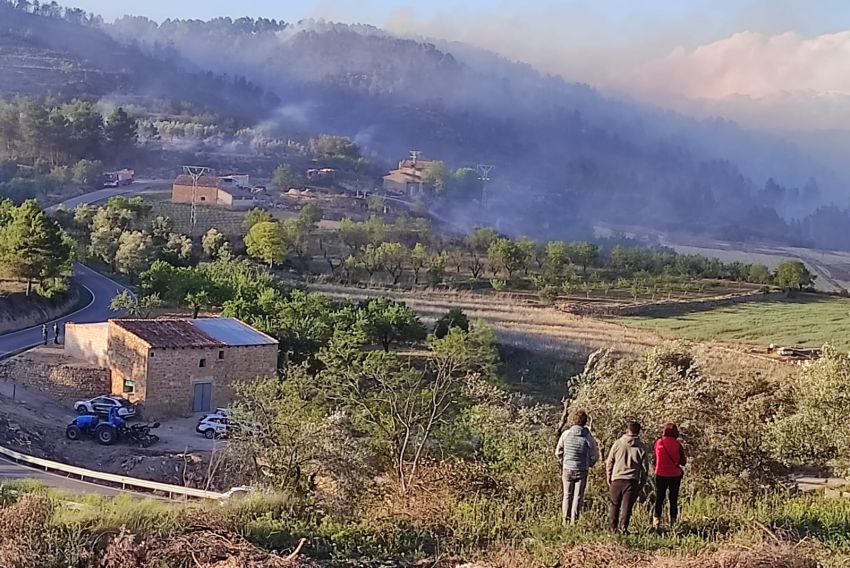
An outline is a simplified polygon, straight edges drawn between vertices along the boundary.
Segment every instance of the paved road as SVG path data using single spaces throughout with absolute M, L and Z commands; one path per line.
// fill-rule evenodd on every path
M 125 287 L 81 264 L 74 264 L 74 281 L 90 293 L 91 298 L 87 305 L 70 314 L 47 323 L 50 329 L 54 322 L 58 322 L 61 329 L 66 322 L 88 323 L 105 321 L 116 315 L 109 307 L 112 298 Z M 122 493 L 122 491 L 76 480 L 19 465 L 0 458 L 0 479 L 36 479 L 50 486 L 76 493 L 94 493 L 110 496 Z M 19 352 L 42 343 L 41 325 L 18 331 L 0 335 L 0 360 Z M 67 200 L 61 204 L 69 210 L 83 203 L 89 204 L 104 200 L 110 197 L 138 190 L 139 184 L 129 186 L 100 190 Z
M 169 180 L 153 179 L 138 179 L 132 185 L 114 188 L 106 188 L 94 191 L 68 199 L 47 209 L 48 212 L 52 212 L 61 206 L 68 210 L 74 210 L 78 205 L 87 204 L 91 204 L 106 200 L 112 197 L 127 194 L 141 192 L 153 185 L 167 183 Z
M 112 297 L 126 288 L 112 280 L 81 264 L 76 264 L 74 268 L 75 282 L 87 290 L 92 296 L 91 301 L 84 307 L 73 313 L 47 323 L 48 328 L 52 329 L 53 322 L 58 322 L 61 329 L 67 321 L 72 321 L 78 323 L 102 322 L 116 315 L 109 307 Z M 0 360 L 13 354 L 42 343 L 41 325 L 37 325 L 20 331 L 0 335 Z
M 75 494 L 83 494 L 92 493 L 107 496 L 114 496 L 124 493 L 135 495 L 135 493 L 109 487 L 106 487 L 60 475 L 46 472 L 37 469 L 21 466 L 0 456 L 0 479 L 13 480 L 29 479 L 38 481 L 48 486 Z

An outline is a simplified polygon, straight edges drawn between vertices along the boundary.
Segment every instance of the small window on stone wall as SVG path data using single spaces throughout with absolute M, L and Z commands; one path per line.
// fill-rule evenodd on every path
M 155 352 L 151 351 L 150 350 L 149 357 L 154 357 L 154 353 Z
M 219 350 L 218 355 L 218 359 L 224 359 L 224 352 L 223 350 Z
M 205 367 L 206 362 L 205 358 L 201 358 L 199 362 L 199 367 L 203 368 L 204 367 Z
M 135 381 L 129 380 L 124 380 L 123 383 L 123 392 L 126 393 L 134 393 L 135 391 Z

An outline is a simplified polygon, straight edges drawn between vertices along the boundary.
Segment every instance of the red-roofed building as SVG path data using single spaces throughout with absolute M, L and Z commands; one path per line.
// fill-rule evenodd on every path
M 247 186 L 247 176 L 241 175 L 216 176 L 210 175 L 205 175 L 198 177 L 197 188 L 193 190 L 193 181 L 191 176 L 183 174 L 178 176 L 173 183 L 171 203 L 192 204 L 194 190 L 196 204 L 203 206 L 215 206 L 238 210 L 244 210 L 252 208 L 255 202 L 253 193 Z
M 65 350 L 78 358 L 107 367 L 111 373 L 112 394 L 123 396 L 134 402 L 143 403 L 147 416 L 186 415 L 195 412 L 204 412 L 229 403 L 233 395 L 233 384 L 238 381 L 276 375 L 278 347 L 276 340 L 238 320 L 231 318 L 203 318 L 199 319 L 135 319 L 111 320 L 106 324 L 67 324 Z
M 429 183 L 423 182 L 422 177 L 423 171 L 434 162 L 415 158 L 399 161 L 398 168 L 389 172 L 383 179 L 383 189 L 387 192 L 413 196 L 420 195 L 433 190 L 433 186 Z

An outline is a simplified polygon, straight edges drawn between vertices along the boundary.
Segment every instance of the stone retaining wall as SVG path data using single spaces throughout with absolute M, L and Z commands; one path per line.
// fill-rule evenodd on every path
M 25 354 L 0 363 L 0 378 L 13 380 L 29 388 L 44 392 L 61 399 L 74 400 L 102 395 L 110 392 L 111 383 L 110 374 L 107 369 L 91 366 L 82 365 L 78 363 L 37 361 L 27 358 Z
M 8 297 L 0 298 L 0 333 L 8 333 L 28 328 L 63 316 L 73 309 L 80 300 L 80 291 L 75 287 L 68 292 L 53 300 L 49 300 L 35 296 L 27 298 L 22 294 L 13 294 Z

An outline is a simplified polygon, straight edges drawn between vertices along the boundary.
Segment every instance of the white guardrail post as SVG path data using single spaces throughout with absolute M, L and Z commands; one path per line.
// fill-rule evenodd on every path
M 173 495 L 204 499 L 225 499 L 225 494 L 145 480 L 127 476 L 99 472 L 31 456 L 0 446 L 0 454 L 16 462 L 34 466 L 48 471 L 61 472 L 77 476 L 83 479 L 97 480 L 119 485 L 124 489 L 128 487 L 153 491 L 159 491 L 167 494 L 169 499 L 173 499 Z

